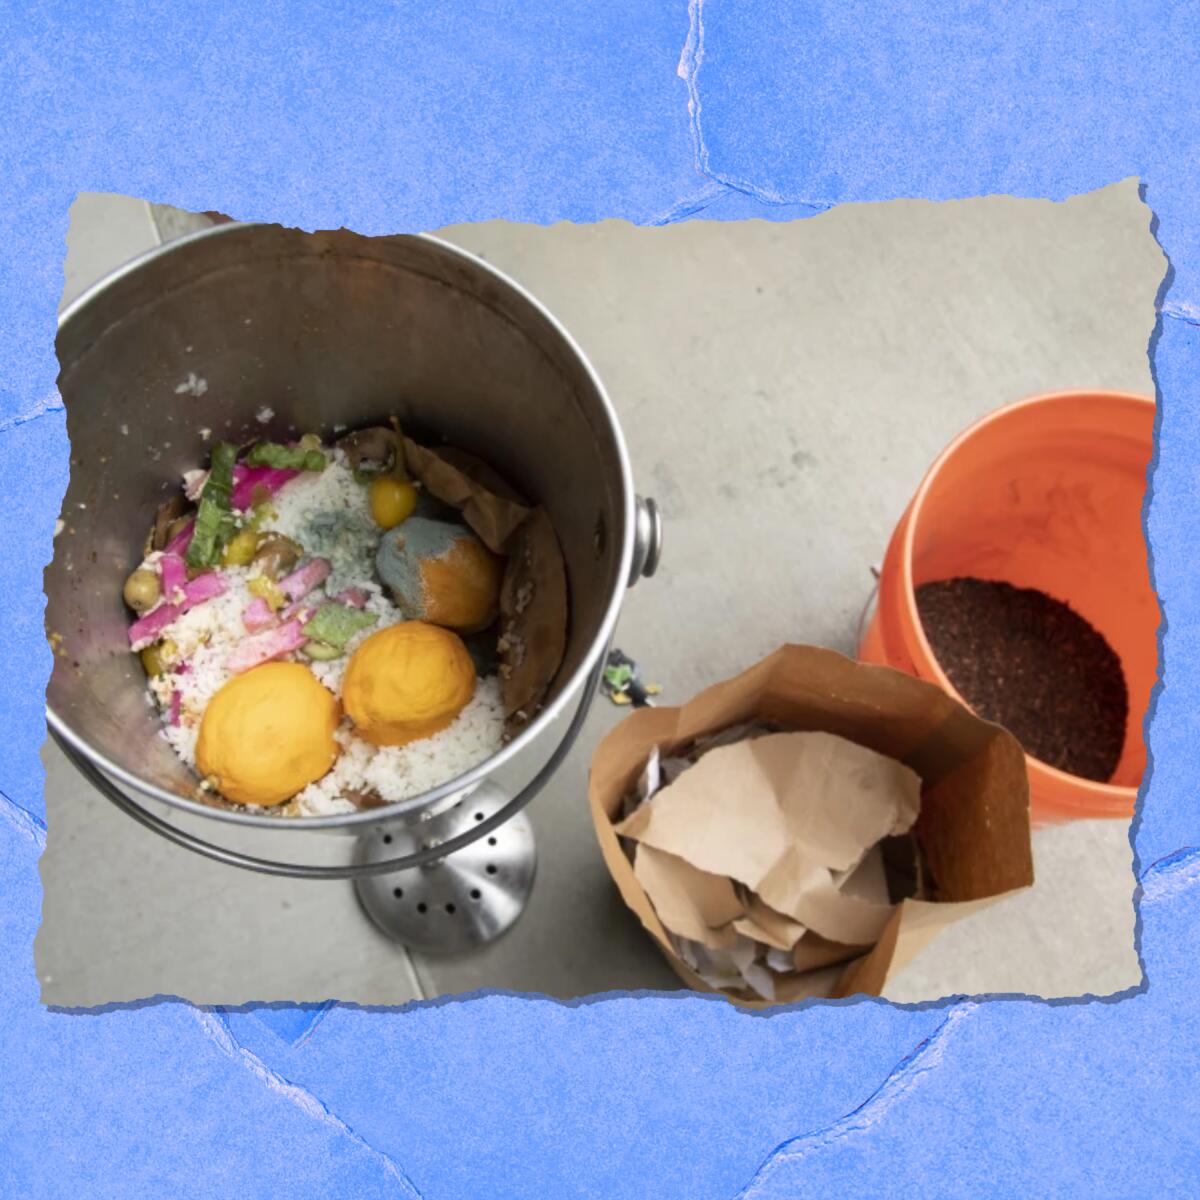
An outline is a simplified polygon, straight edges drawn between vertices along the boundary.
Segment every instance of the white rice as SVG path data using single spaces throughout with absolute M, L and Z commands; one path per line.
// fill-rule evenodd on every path
M 374 747 L 357 736 L 349 719 L 344 721 L 336 736 L 343 749 L 330 773 L 298 794 L 295 800 L 297 810 L 302 816 L 354 811 L 355 806 L 343 797 L 349 792 L 375 790 L 384 801 L 396 802 L 428 790 L 476 766 L 499 748 L 504 719 L 498 678 L 492 677 L 479 681 L 473 698 L 451 726 L 435 735 L 398 747 Z
M 504 715 L 497 678 L 480 680 L 473 699 L 448 729 L 403 747 L 376 748 L 357 736 L 348 717 L 336 733 L 342 750 L 332 770 L 285 805 L 269 810 L 284 815 L 327 815 L 355 810 L 346 793 L 374 791 L 386 802 L 397 802 L 452 779 L 492 755 L 502 744 Z M 373 633 L 403 618 L 375 578 L 363 574 L 361 538 L 350 547 L 327 530 L 332 518 L 333 528 L 376 529 L 370 520 L 366 489 L 356 481 L 343 452 L 334 450 L 323 472 L 305 472 L 288 482 L 270 501 L 273 514 L 263 525 L 301 542 L 308 554 L 330 557 L 334 568 L 324 590 L 330 597 L 346 586 L 361 587 L 369 594 L 365 610 L 379 616 L 376 624 L 351 638 L 342 657 L 326 662 L 312 661 L 300 653 L 286 658 L 303 664 L 338 698 L 350 655 Z M 164 734 L 181 759 L 194 769 L 196 743 L 203 714 L 211 698 L 234 675 L 224 665 L 232 649 L 246 634 L 241 615 L 254 596 L 248 589 L 250 568 L 221 568 L 229 586 L 223 595 L 192 608 L 164 630 L 163 638 L 176 644 L 178 658 L 189 662 L 188 673 L 159 675 L 149 680 L 150 691 L 164 711 L 169 710 L 174 692 L 180 693 L 180 722 L 164 725 Z
M 357 513 L 369 518 L 369 506 L 366 488 L 355 480 L 344 451 L 336 449 L 327 452 L 328 466 L 320 472 L 303 472 L 287 483 L 270 502 L 275 514 L 268 527 L 293 538 L 299 538 L 314 516 L 322 512 L 336 511 Z

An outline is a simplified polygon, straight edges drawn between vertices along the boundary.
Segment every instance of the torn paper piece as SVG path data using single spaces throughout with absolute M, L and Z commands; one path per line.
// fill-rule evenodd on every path
M 776 1000 L 776 977 L 765 964 L 758 960 L 758 948 L 756 944 L 745 939 L 739 939 L 730 950 L 731 957 L 746 987 L 763 1000 L 772 1001 Z
M 683 962 L 708 986 L 717 990 L 731 989 L 740 990 L 746 985 L 733 960 L 728 949 L 711 948 L 687 939 L 673 939 L 673 945 Z
M 638 778 L 634 792 L 624 797 L 622 817 L 627 817 L 639 807 L 655 795 L 662 785 L 662 773 L 658 748 L 654 746 Z
M 649 898 L 661 922 L 670 932 L 713 948 L 722 948 L 732 945 L 736 935 L 728 926 L 743 911 L 729 878 L 712 875 L 697 869 L 683 860 L 649 846 L 638 845 L 634 859 L 634 874 Z
M 845 963 L 864 954 L 868 948 L 864 946 L 849 946 L 827 940 L 811 930 L 792 950 L 792 962 L 794 970 L 799 973 L 811 972 L 822 968 Z
M 788 952 L 807 931 L 805 926 L 774 910 L 753 893 L 746 893 L 740 897 L 746 910 L 744 916 L 734 921 L 734 928 L 739 932 L 767 946 Z
M 921 802 L 919 777 L 901 764 L 836 736 L 820 733 L 778 733 L 713 749 L 617 828 L 619 833 L 685 858 L 700 869 L 729 876 L 762 894 L 761 882 L 780 867 L 780 858 L 791 853 L 790 873 L 808 864 L 839 871 L 855 867 L 866 849 L 888 834 L 903 832 L 912 826 Z M 764 895 L 780 911 L 789 911 Z

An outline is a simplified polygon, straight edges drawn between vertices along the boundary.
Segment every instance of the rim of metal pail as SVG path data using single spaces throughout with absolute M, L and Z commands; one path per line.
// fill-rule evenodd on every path
M 594 389 L 611 431 L 621 474 L 620 489 L 623 502 L 621 553 L 611 596 L 587 652 L 563 684 L 530 725 L 481 764 L 435 788 L 396 803 L 345 814 L 287 817 L 243 812 L 215 807 L 185 798 L 145 780 L 108 759 L 79 734 L 46 702 L 46 716 L 50 727 L 72 747 L 115 780 L 180 811 L 241 826 L 295 831 L 363 828 L 427 808 L 448 797 L 467 792 L 531 746 L 565 710 L 606 650 L 617 620 L 629 579 L 633 555 L 636 505 L 628 451 L 615 410 L 600 377 L 581 347 L 556 317 L 524 287 L 491 264 L 441 238 L 419 233 L 392 235 L 429 242 L 487 274 L 531 306 L 575 357 Z M 150 263 L 196 242 L 252 228 L 271 228 L 267 222 L 229 222 L 181 236 L 139 255 L 96 282 L 65 308 L 58 318 L 59 331 L 83 309 L 119 281 Z

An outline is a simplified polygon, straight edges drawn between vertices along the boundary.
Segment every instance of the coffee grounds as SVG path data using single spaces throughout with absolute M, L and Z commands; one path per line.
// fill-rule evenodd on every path
M 1077 777 L 1100 782 L 1110 781 L 1122 753 L 1128 715 L 1128 693 L 1120 660 L 1103 636 L 1067 605 L 1039 591 L 973 578 L 957 578 L 920 585 L 915 592 L 920 619 L 936 658 L 957 691 L 979 716 L 1008 728 L 1032 757 Z

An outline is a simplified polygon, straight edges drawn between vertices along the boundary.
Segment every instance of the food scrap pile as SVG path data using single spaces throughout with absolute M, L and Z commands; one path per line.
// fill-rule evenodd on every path
M 293 816 L 326 815 L 397 802 L 446 782 L 488 758 L 534 717 L 563 659 L 568 597 L 562 554 L 547 513 L 529 504 L 485 463 L 461 450 L 420 446 L 392 425 L 356 431 L 329 446 L 310 434 L 293 443 L 216 444 L 208 469 L 187 472 L 182 489 L 159 508 L 139 565 L 124 583 L 124 601 L 134 614 L 128 640 L 147 672 L 149 693 L 164 715 L 164 734 L 181 759 L 196 770 L 205 799 Z

